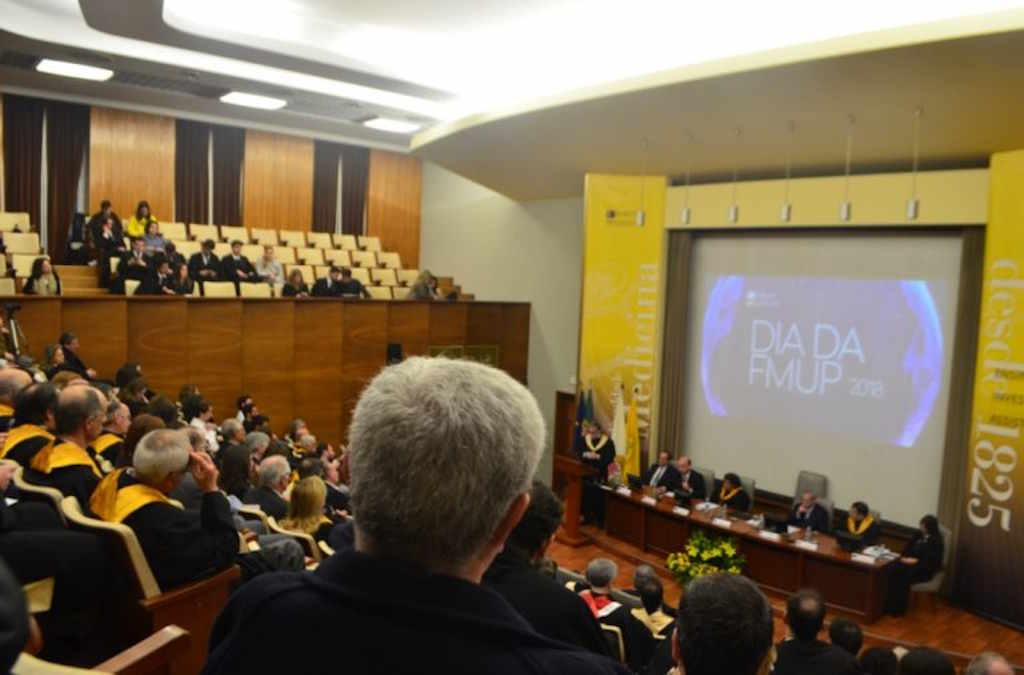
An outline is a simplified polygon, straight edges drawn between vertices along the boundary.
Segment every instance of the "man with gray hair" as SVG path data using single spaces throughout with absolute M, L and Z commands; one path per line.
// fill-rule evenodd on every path
M 250 456 L 254 464 L 258 465 L 269 446 L 271 438 L 265 433 L 258 431 L 252 431 L 247 434 L 245 440 L 245 446 L 250 452 Z
M 964 672 L 964 675 L 1014 675 L 1014 670 L 1010 665 L 1006 658 L 995 652 L 983 652 L 975 657 L 969 664 Z
M 33 382 L 32 378 L 27 371 L 18 368 L 2 368 L 0 372 L 0 432 L 7 432 L 14 417 L 14 403 L 17 393 Z
M 644 624 L 631 614 L 629 608 L 612 598 L 612 585 L 618 574 L 618 567 L 613 561 L 603 558 L 597 558 L 590 561 L 585 570 L 585 578 L 590 587 L 579 594 L 589 607 L 595 617 L 600 623 L 618 627 L 621 631 L 626 660 L 635 671 L 642 670 L 653 653 L 654 647 L 653 637 Z
M 412 358 L 381 371 L 362 392 L 349 427 L 356 548 L 338 553 L 322 562 L 315 575 L 267 575 L 235 594 L 213 628 L 205 674 L 292 670 L 333 675 L 339 664 L 322 656 L 322 644 L 335 644 L 342 635 L 346 674 L 387 673 L 626 673 L 622 666 L 608 659 L 541 636 L 498 594 L 479 585 L 482 576 L 528 507 L 531 484 L 547 436 L 537 404 L 526 388 L 499 370 L 473 362 L 442 359 Z M 269 633 L 291 649 L 265 650 Z
M 243 424 L 234 418 L 228 418 L 223 421 L 220 428 L 220 433 L 223 440 L 219 443 L 221 450 L 231 445 L 243 445 L 246 439 L 246 433 Z
M 258 505 L 264 513 L 277 519 L 286 518 L 288 511 L 288 502 L 282 497 L 289 484 L 291 469 L 286 457 L 276 455 L 262 459 L 257 469 L 257 486 L 249 489 L 244 496 L 244 503 Z

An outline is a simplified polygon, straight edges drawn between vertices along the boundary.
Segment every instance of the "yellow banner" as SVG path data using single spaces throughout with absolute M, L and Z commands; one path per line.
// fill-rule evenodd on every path
M 587 174 L 584 199 L 585 221 L 584 272 L 581 320 L 579 386 L 585 391 L 592 388 L 594 395 L 594 414 L 604 430 L 611 432 L 616 399 L 622 392 L 624 409 L 634 400 L 641 448 L 646 451 L 652 426 L 659 324 L 658 313 L 661 280 L 666 182 L 664 177 L 616 176 Z M 627 447 L 616 447 L 617 454 L 625 455 Z
M 971 609 L 1024 627 L 1024 605 L 1019 590 L 1024 587 L 1024 470 L 1019 460 L 1022 444 L 1021 431 L 1024 426 L 1024 151 L 993 155 L 990 171 L 989 220 L 986 231 L 985 264 L 970 443 L 966 465 L 966 501 L 959 531 L 957 572 L 953 590 L 955 598 Z

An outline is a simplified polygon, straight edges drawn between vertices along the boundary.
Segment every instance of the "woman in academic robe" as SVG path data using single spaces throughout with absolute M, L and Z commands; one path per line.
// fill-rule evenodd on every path
M 736 473 L 730 472 L 725 474 L 721 488 L 717 496 L 716 502 L 730 509 L 743 512 L 749 511 L 751 504 L 750 497 L 743 488 L 742 483 L 739 477 Z
M 292 490 L 288 510 L 288 516 L 280 522 L 283 529 L 301 532 L 313 536 L 316 541 L 326 541 L 337 523 L 326 516 L 324 510 L 326 502 L 326 486 L 322 479 L 314 475 L 302 479 L 296 482 Z
M 901 616 L 906 613 L 911 585 L 930 581 L 942 567 L 944 544 L 936 516 L 926 515 L 919 521 L 919 530 L 905 547 L 902 555 L 893 567 L 893 572 L 890 578 L 886 603 L 886 612 L 895 616 Z

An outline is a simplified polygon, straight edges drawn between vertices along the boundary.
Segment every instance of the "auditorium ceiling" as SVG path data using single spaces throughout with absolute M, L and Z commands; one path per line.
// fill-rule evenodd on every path
M 731 0 L 697 5 L 666 0 L 347 0 L 0 0 L 0 89 L 268 129 L 415 153 L 516 199 L 532 199 L 580 194 L 584 172 L 647 172 L 700 181 L 781 176 L 788 160 L 797 176 L 843 171 L 848 145 L 853 171 L 908 169 L 917 146 L 922 167 L 978 166 L 994 151 L 1024 147 L 1024 67 L 1024 0 L 938 0 L 898 3 L 866 0 L 834 13 L 834 4 L 796 0 L 772 3 Z M 36 72 L 40 59 L 56 59 L 114 71 L 107 81 L 77 80 Z M 276 99 L 280 109 L 243 108 L 219 100 L 231 91 Z

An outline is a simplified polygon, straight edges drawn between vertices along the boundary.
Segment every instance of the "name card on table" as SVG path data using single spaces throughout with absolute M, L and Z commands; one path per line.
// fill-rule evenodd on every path
M 613 491 L 613 487 L 604 484 L 600 484 L 599 486 L 602 490 L 609 491 Z
M 787 525 L 787 534 L 793 534 L 801 531 L 801 528 L 796 527 L 789 525 Z
M 860 564 L 873 565 L 876 563 L 877 559 L 871 556 L 858 553 L 851 553 L 851 560 Z
M 810 551 L 817 551 L 818 547 L 817 543 L 801 540 L 797 540 L 793 543 L 799 548 Z
M 674 499 L 676 497 L 675 496 L 674 492 L 669 491 L 665 492 L 663 496 L 666 498 L 670 499 Z
M 690 515 L 690 511 L 683 507 L 677 506 L 673 508 L 673 513 L 684 517 Z
M 630 488 L 626 486 L 623 486 L 616 489 L 616 493 L 626 496 L 631 496 L 632 492 Z
M 704 501 L 705 502 L 700 502 L 696 505 L 697 511 L 706 511 L 715 509 L 719 507 L 719 505 L 712 502 Z
M 779 533 L 771 531 L 763 530 L 758 533 L 758 537 L 768 540 L 776 542 L 782 542 L 782 537 Z
M 724 518 L 712 518 L 711 524 L 715 526 L 727 529 L 731 529 L 732 525 L 732 521 Z
M 653 497 L 649 496 L 645 496 L 641 499 L 642 503 L 654 506 L 657 504 L 657 500 Z

